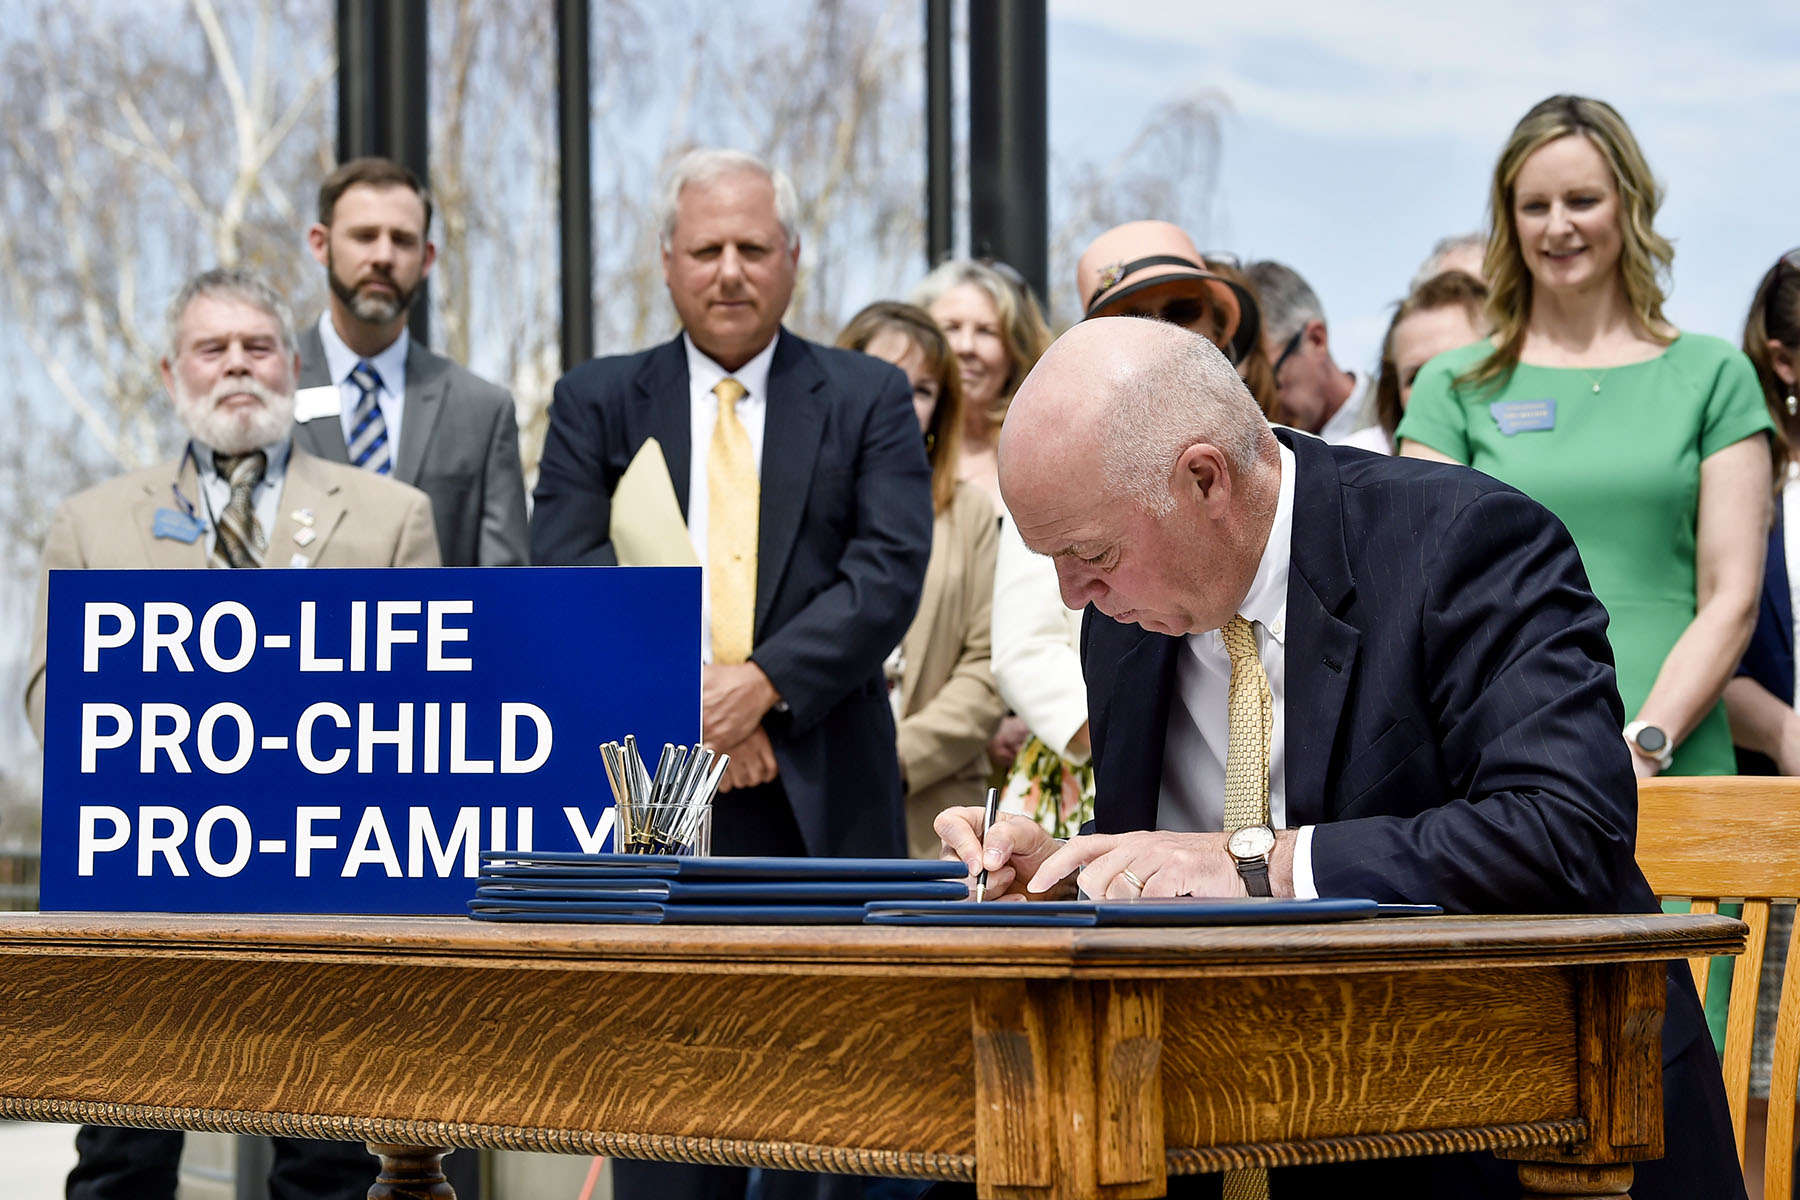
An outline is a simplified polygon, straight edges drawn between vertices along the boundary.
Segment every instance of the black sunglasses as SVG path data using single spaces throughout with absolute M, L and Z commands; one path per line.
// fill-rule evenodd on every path
M 992 270 L 1019 292 L 1026 292 L 1030 290 L 1029 285 L 1020 272 L 1015 268 L 1002 260 L 991 258 L 982 258 L 977 260 Z
M 1282 367 L 1299 349 L 1306 331 L 1304 323 L 1287 341 L 1273 365 L 1273 374 L 1278 378 Z
M 1154 308 L 1143 306 L 1129 306 L 1122 309 L 1115 315 L 1154 319 L 1189 328 L 1199 322 L 1209 311 L 1209 306 L 1203 298 L 1191 296 L 1174 297 Z
M 1197 328 L 1201 323 L 1209 318 L 1213 310 L 1211 305 L 1204 297 L 1184 296 L 1170 299 L 1156 308 L 1141 306 L 1121 308 L 1115 315 L 1158 320 L 1198 332 L 1214 343 L 1232 365 L 1237 365 L 1237 358 L 1231 343 L 1218 343 L 1211 331 Z

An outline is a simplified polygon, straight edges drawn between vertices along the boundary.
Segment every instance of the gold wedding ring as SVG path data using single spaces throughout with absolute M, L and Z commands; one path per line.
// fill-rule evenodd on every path
M 1145 882 L 1128 868 L 1120 870 L 1122 877 L 1135 887 L 1138 893 L 1142 894 L 1145 888 Z

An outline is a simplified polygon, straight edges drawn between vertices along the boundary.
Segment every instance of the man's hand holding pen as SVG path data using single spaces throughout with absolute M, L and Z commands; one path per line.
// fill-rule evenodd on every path
M 1092 898 L 1125 899 L 1183 896 L 1244 897 L 1246 889 L 1226 848 L 1224 833 L 1176 833 L 1152 831 L 1077 836 L 1065 842 L 1052 838 L 1026 816 L 1003 813 L 990 829 L 984 843 L 980 835 L 983 809 L 971 807 L 945 810 L 933 824 L 943 843 L 942 859 L 964 862 L 972 878 L 985 866 L 988 872 L 987 899 L 1074 899 L 1077 887 Z M 1279 830 L 1270 860 L 1271 887 L 1276 896 L 1293 896 L 1292 867 L 1296 830 Z
M 1021 877 L 1028 879 L 1063 843 L 1049 836 L 1036 822 L 1018 814 L 1002 812 L 988 830 L 984 844 L 981 832 L 985 814 L 981 807 L 948 808 L 934 820 L 934 829 L 943 841 L 942 860 L 961 861 L 969 870 L 972 895 L 976 876 L 985 868 L 987 872 L 985 900 L 1074 899 L 1073 884 L 1041 895 L 1026 895 Z

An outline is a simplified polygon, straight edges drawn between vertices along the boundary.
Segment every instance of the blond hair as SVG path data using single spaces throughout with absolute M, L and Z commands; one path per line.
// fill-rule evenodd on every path
M 1455 382 L 1462 386 L 1498 383 L 1513 371 L 1520 359 L 1532 309 L 1532 279 L 1524 263 L 1513 210 L 1517 178 L 1527 158 L 1546 144 L 1576 134 L 1586 137 L 1607 163 L 1619 198 L 1619 216 L 1622 250 L 1618 268 L 1634 322 L 1643 335 L 1664 344 L 1672 340 L 1661 310 L 1666 296 L 1662 282 L 1675 254 L 1669 241 L 1655 231 L 1653 222 L 1663 197 L 1637 142 L 1623 118 L 1605 101 L 1559 94 L 1536 104 L 1515 127 L 1496 165 L 1489 198 L 1490 229 L 1484 263 L 1489 289 L 1487 311 L 1494 327 L 1495 349 Z
M 1052 341 L 1040 304 L 1022 279 L 1013 280 L 990 264 L 970 259 L 951 259 L 934 268 L 912 291 L 907 300 L 912 304 L 929 311 L 939 298 L 956 287 L 967 284 L 977 287 L 990 298 L 998 315 L 1001 340 L 1011 368 L 991 411 L 986 415 L 994 432 L 1000 428 L 1013 395 Z

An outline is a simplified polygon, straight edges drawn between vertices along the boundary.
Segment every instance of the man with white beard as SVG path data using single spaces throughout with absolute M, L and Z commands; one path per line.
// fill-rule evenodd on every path
M 161 362 L 161 378 L 190 437 L 177 458 L 103 483 L 66 500 L 55 514 L 45 547 L 26 697 L 27 717 L 43 742 L 48 570 L 62 568 L 171 568 L 439 566 L 429 499 L 419 490 L 369 472 L 322 460 L 291 444 L 298 357 L 290 319 L 281 298 L 261 279 L 244 270 L 218 269 L 195 276 L 179 291 L 168 311 L 168 355 Z M 83 1199 L 173 1200 L 183 1135 L 178 1131 L 83 1127 L 76 1140 L 81 1160 L 69 1180 L 68 1197 Z M 269 1191 L 276 1200 L 322 1197 L 362 1198 L 376 1179 L 378 1164 L 360 1144 L 277 1138 Z

